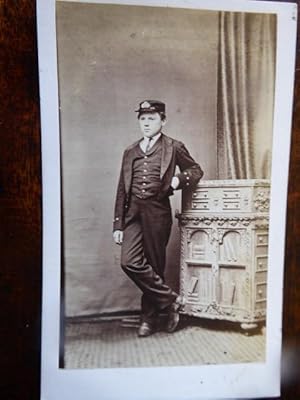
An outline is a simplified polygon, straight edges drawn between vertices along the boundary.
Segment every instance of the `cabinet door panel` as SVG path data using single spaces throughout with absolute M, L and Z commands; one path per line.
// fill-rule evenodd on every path
M 242 246 L 241 236 L 240 232 L 236 231 L 229 231 L 224 234 L 222 241 L 219 248 L 219 262 L 224 264 L 229 263 L 240 263 L 245 258 L 244 255 L 245 252 Z
M 220 306 L 223 306 L 241 309 L 246 309 L 245 287 L 246 289 L 246 269 L 242 267 L 235 268 L 237 267 L 220 266 L 219 270 L 218 287 L 218 302 Z
M 209 235 L 205 230 L 201 230 L 197 229 L 192 232 L 190 238 L 188 249 L 188 259 L 195 261 L 210 262 L 211 262 L 212 253 L 211 250 L 211 246 L 209 240 Z
M 204 264 L 206 265 L 196 264 L 198 265 L 189 265 L 187 272 L 188 277 L 186 286 L 187 302 L 189 303 L 193 303 L 210 304 L 213 299 L 215 282 L 212 274 L 212 270 L 211 265 Z

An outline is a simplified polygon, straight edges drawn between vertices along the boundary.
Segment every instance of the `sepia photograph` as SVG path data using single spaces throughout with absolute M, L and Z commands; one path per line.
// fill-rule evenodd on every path
M 57 3 L 56 15 L 57 21 L 58 71 L 61 130 L 63 247 L 64 301 L 63 364 L 65 368 L 132 367 L 213 364 L 264 361 L 267 285 L 269 205 L 276 53 L 276 15 L 120 5 L 62 2 Z
M 176 372 L 182 381 L 198 374 L 197 382 L 205 388 L 195 396 L 221 398 L 212 376 L 216 373 L 225 383 L 228 370 L 235 377 L 245 375 L 248 365 L 259 376 L 273 364 L 274 383 L 267 380 L 258 384 L 256 395 L 278 393 L 280 376 L 281 310 L 283 275 L 284 229 L 292 92 L 277 89 L 284 77 L 283 21 L 289 20 L 295 27 L 296 9 L 283 4 L 245 1 L 245 8 L 229 1 L 209 5 L 123 2 L 114 3 L 60 0 L 52 3 L 53 52 L 56 69 L 57 98 L 53 102 L 55 121 L 55 153 L 56 194 L 54 231 L 59 248 L 47 273 L 55 288 L 55 325 L 58 329 L 52 340 L 56 352 L 50 356 L 59 371 L 65 373 L 109 374 L 115 371 L 146 376 Z M 254 388 L 246 387 L 236 379 L 231 398 L 253 395 Z M 295 28 L 290 28 L 288 83 L 293 81 L 293 44 Z M 146 399 L 150 392 L 139 387 L 134 394 L 130 388 L 124 397 Z M 49 331 L 51 323 L 45 311 L 44 333 Z M 53 350 L 45 345 L 44 362 Z M 44 305 L 51 304 L 49 297 L 44 297 Z M 45 285 L 44 296 L 49 296 L 50 290 Z

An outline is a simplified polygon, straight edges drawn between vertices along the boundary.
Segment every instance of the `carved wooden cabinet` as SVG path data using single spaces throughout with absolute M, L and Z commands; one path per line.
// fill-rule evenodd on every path
M 269 208 L 270 186 L 268 180 L 217 180 L 213 181 L 202 181 L 193 193 L 186 194 L 183 198 L 182 213 L 177 215 L 179 221 L 181 233 L 181 257 L 180 292 L 187 299 L 183 312 L 192 316 L 227 320 L 239 322 L 243 328 L 247 329 L 256 326 L 258 321 L 264 320 L 266 315 Z

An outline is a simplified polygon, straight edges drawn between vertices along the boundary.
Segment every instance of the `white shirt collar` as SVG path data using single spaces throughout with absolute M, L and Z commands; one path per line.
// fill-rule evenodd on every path
M 150 138 L 152 139 L 150 143 L 150 147 L 149 148 L 151 149 L 161 136 L 161 132 L 158 133 L 152 137 Z M 143 151 L 145 152 L 149 139 L 148 137 L 144 136 L 142 141 L 140 142 L 140 146 Z

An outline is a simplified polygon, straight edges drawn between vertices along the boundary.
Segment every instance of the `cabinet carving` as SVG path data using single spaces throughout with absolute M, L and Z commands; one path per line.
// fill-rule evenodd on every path
M 216 180 L 200 182 L 195 191 L 185 194 L 183 198 L 182 213 L 177 215 L 181 232 L 181 256 L 180 291 L 187 301 L 183 312 L 192 316 L 227 320 L 239 322 L 244 328 L 250 328 L 256 326 L 257 322 L 265 319 L 266 313 L 267 281 L 270 184 L 268 180 Z

